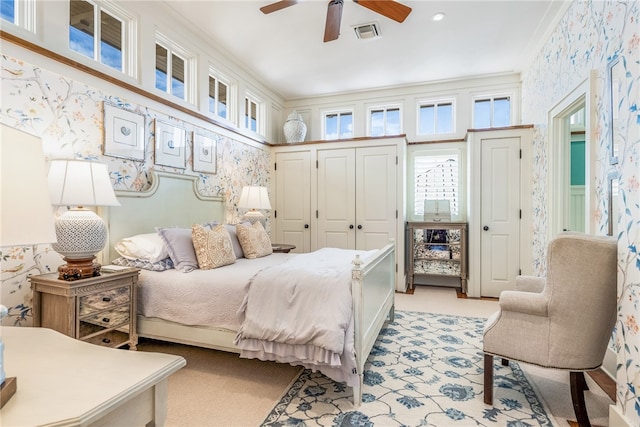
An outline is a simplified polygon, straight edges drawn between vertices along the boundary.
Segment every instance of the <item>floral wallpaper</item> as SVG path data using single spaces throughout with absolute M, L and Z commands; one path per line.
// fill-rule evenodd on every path
M 236 207 L 243 185 L 269 185 L 269 153 L 267 148 L 257 148 L 217 133 L 214 126 L 203 127 L 172 117 L 143 105 L 134 104 L 119 94 L 106 93 L 87 84 L 46 70 L 2 54 L 1 63 L 1 83 L 0 121 L 7 125 L 41 137 L 46 158 L 78 158 L 106 163 L 115 189 L 140 191 L 148 186 L 149 172 L 154 170 L 199 176 L 198 188 L 202 195 L 223 195 L 226 202 L 226 221 L 233 224 L 242 213 Z M 9 315 L 2 320 L 2 324 L 30 326 L 32 294 L 27 276 L 55 271 L 64 261 L 48 244 L 33 247 L 0 248 L 1 286 L 0 300 L 9 310 Z M 104 101 L 145 116 L 145 161 L 136 161 L 103 155 L 104 124 L 103 119 L 103 105 Z M 154 165 L 154 119 L 160 119 L 187 129 L 187 167 L 183 169 Z M 217 140 L 217 170 L 215 174 L 194 172 L 191 167 L 192 140 L 193 130 Z
M 593 92 L 591 117 L 595 117 L 596 167 L 594 187 L 597 200 L 595 216 L 597 234 L 606 234 L 608 210 L 608 175 L 618 175 L 619 193 L 616 209 L 619 250 L 618 275 L 618 311 L 612 346 L 617 353 L 617 406 L 632 425 L 640 425 L 640 269 L 640 180 L 640 114 L 638 107 L 640 100 L 640 1 L 574 1 L 553 33 L 523 76 L 522 93 L 522 121 L 536 125 L 533 145 L 534 167 L 532 192 L 534 221 L 532 234 L 536 272 L 542 274 L 545 270 L 545 237 L 549 229 L 547 189 L 547 175 L 550 166 L 547 113 L 586 78 L 591 78 Z M 623 66 L 622 92 L 618 103 L 612 107 L 616 118 L 615 129 L 610 129 L 609 118 L 612 112 L 608 95 L 607 64 L 617 57 Z M 619 162 L 611 166 L 609 143 L 612 131 L 616 132 L 620 140 Z

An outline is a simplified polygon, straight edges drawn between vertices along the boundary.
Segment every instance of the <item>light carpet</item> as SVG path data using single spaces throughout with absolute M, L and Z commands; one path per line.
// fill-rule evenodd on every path
M 321 374 L 305 370 L 298 378 L 263 422 L 263 426 L 283 426 L 287 425 L 306 426 L 433 426 L 468 425 L 487 426 L 556 426 L 542 400 L 517 363 L 512 362 L 506 368 L 497 362 L 495 367 L 493 407 L 483 404 L 483 370 L 482 333 L 486 319 L 404 311 L 396 311 L 395 321 L 385 325 L 365 365 L 363 403 L 359 408 L 354 408 L 352 401 L 352 389 L 331 380 Z

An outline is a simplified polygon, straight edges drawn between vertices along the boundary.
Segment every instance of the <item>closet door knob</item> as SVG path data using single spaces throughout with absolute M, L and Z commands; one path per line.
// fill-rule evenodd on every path
M 304 227 L 306 229 L 310 228 L 309 227 L 309 224 L 305 224 Z
M 359 230 L 363 228 L 362 225 L 358 225 L 357 227 Z
M 485 225 L 483 228 L 484 231 L 488 231 L 489 229 L 489 227 Z
M 349 224 L 349 229 L 353 229 L 354 227 L 355 226 L 351 224 L 350 226 Z

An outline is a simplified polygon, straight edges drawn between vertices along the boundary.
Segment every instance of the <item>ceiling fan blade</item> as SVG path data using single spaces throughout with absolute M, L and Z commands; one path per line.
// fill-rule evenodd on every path
M 410 13 L 412 9 L 409 7 L 392 0 L 353 0 L 358 4 L 380 14 L 397 22 L 402 23 Z
M 326 22 L 325 27 L 324 42 L 336 40 L 339 36 L 340 32 L 341 17 L 343 5 L 343 0 L 330 0 L 328 5 Z
M 260 9 L 264 14 L 268 14 L 285 8 L 294 5 L 298 3 L 298 1 L 296 0 L 281 0 L 262 7 Z

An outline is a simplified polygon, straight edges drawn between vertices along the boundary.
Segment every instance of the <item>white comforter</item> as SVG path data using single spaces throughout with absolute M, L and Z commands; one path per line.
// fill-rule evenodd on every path
M 301 254 L 278 265 L 263 269 L 251 279 L 248 292 L 237 313 L 241 324 L 234 342 L 241 350 L 240 356 L 302 365 L 315 370 L 319 370 L 336 381 L 344 381 L 352 387 L 358 382 L 355 366 L 354 341 L 352 310 L 351 279 L 352 261 L 358 253 L 364 259 L 376 251 L 365 252 L 332 248 L 326 248 L 307 254 Z

